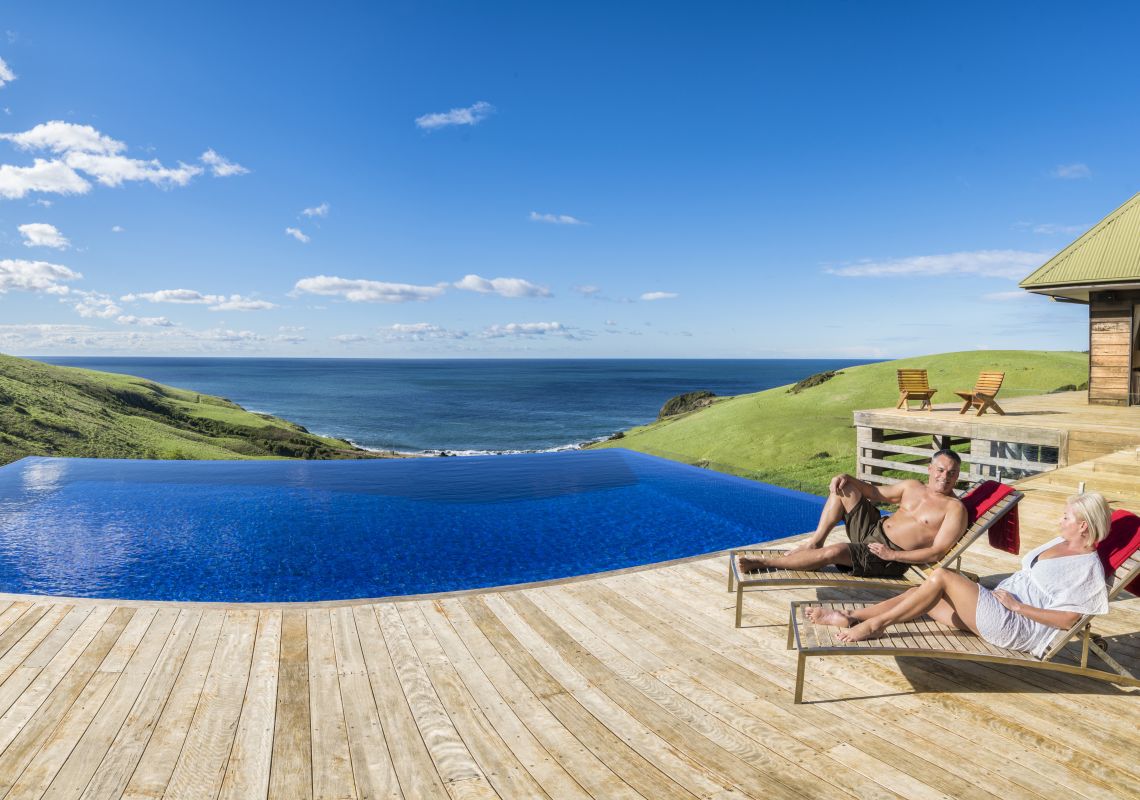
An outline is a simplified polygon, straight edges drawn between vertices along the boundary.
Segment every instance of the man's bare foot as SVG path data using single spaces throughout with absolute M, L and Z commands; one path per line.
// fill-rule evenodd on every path
M 739 567 L 741 572 L 746 573 L 752 572 L 769 566 L 767 558 L 759 557 L 741 557 L 739 561 Z
M 879 638 L 882 634 L 882 629 L 877 629 L 872 625 L 870 621 L 864 621 L 854 626 L 841 631 L 835 635 L 839 640 L 850 642 L 856 642 L 875 638 Z
M 852 627 L 856 622 L 843 611 L 820 607 L 810 607 L 805 610 L 805 616 L 812 622 L 819 625 L 826 625 L 844 628 Z

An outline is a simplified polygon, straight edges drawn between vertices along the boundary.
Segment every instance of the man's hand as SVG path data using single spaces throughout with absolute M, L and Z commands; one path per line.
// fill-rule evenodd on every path
M 832 494 L 843 494 L 848 486 L 850 486 L 851 476 L 846 474 L 839 474 L 834 477 L 831 482 L 829 487 Z
M 1021 613 L 1023 605 L 1017 598 L 1006 590 L 997 589 L 993 591 L 994 597 L 1005 607 L 1015 613 Z
M 895 551 L 883 544 L 878 542 L 874 542 L 868 545 L 869 551 L 879 559 L 885 561 L 895 561 Z

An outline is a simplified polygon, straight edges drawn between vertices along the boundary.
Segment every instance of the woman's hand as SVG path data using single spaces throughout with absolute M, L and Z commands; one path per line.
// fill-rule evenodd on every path
M 868 545 L 868 550 L 876 557 L 883 561 L 892 561 L 897 560 L 894 555 L 895 551 L 880 542 L 875 542 Z
M 1017 598 L 1006 590 L 997 589 L 993 591 L 994 597 L 1005 607 L 1015 613 L 1021 613 L 1023 605 Z

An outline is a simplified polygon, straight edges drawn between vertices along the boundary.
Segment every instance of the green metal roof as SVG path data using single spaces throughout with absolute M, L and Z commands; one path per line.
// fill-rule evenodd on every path
M 1082 293 L 1087 301 L 1087 288 L 1105 285 L 1140 284 L 1140 194 L 1139 192 L 1026 278 L 1019 284 L 1021 288 L 1040 293 L 1074 297 Z M 1086 287 L 1084 291 L 1064 291 L 1070 288 Z

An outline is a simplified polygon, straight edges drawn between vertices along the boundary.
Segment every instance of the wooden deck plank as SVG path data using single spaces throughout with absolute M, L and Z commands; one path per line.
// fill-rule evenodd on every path
M 427 749 L 402 689 L 400 681 L 383 636 L 375 611 L 375 605 L 356 606 L 352 609 L 368 676 L 377 710 L 401 791 L 405 797 L 429 800 L 440 800 L 449 796 Z
M 100 798 L 118 797 L 122 794 L 148 743 L 179 672 L 202 614 L 192 609 L 179 609 L 176 621 L 164 642 L 153 667 L 145 676 L 132 672 L 120 680 L 142 680 L 141 690 L 119 731 L 109 743 L 108 751 L 92 775 L 81 796 L 85 800 Z
M 150 800 L 164 795 L 188 732 L 208 670 L 213 659 L 225 613 L 219 610 L 212 610 L 203 613 L 176 679 L 158 720 L 122 795 L 127 800 Z
M 110 746 L 161 650 L 178 614 L 177 609 L 139 608 L 68 714 L 76 719 L 62 722 L 47 739 L 43 747 L 12 789 L 12 796 L 31 795 L 37 785 L 49 784 L 43 797 L 76 797 L 81 793 Z M 91 717 L 83 721 L 88 709 Z
M 289 608 L 282 611 L 281 634 L 270 778 L 268 800 L 311 800 L 313 786 L 311 736 L 308 640 L 306 615 L 303 609 Z
M 547 796 L 561 800 L 587 800 L 590 796 L 531 732 L 505 699 L 499 693 L 480 665 L 479 661 L 463 642 L 451 623 L 451 616 L 440 601 L 433 601 L 430 606 L 421 610 L 443 653 L 477 706 L 519 761 L 534 778 Z
M 554 715 L 559 723 L 636 791 L 646 798 L 676 797 L 689 798 L 695 796 L 673 780 L 585 709 L 575 697 L 537 661 L 527 648 L 486 605 L 484 595 L 461 600 L 464 609 L 511 668 Z
M 202 687 L 200 697 L 163 798 L 194 800 L 218 795 L 231 752 L 250 673 L 259 616 L 255 610 L 231 609 L 227 613 L 220 632 L 213 660 Z
M 312 755 L 312 793 L 315 800 L 346 800 L 358 797 L 353 776 L 347 730 L 343 708 L 333 643 L 330 610 L 322 608 L 307 611 L 308 659 Z
M 352 608 L 340 607 L 331 610 L 334 651 L 336 655 L 353 775 L 359 797 L 398 798 L 402 796 L 369 678 Z
M 463 741 L 442 704 L 404 626 L 397 607 L 393 604 L 385 604 L 377 607 L 377 615 L 383 635 L 409 706 L 431 757 L 449 793 L 474 791 L 481 785 L 490 790 L 484 774 Z
M 447 711 L 458 734 L 486 777 L 488 791 L 487 796 L 538 800 L 550 797 L 516 757 L 495 728 L 486 718 L 444 653 L 442 647 L 425 619 L 422 604 L 401 604 L 397 609 L 409 637 L 442 705 Z
M 232 748 L 218 796 L 223 800 L 246 800 L 250 798 L 265 798 L 268 793 L 273 745 L 274 717 L 276 705 L 281 642 L 281 611 L 267 610 L 259 612 L 250 671 Z

